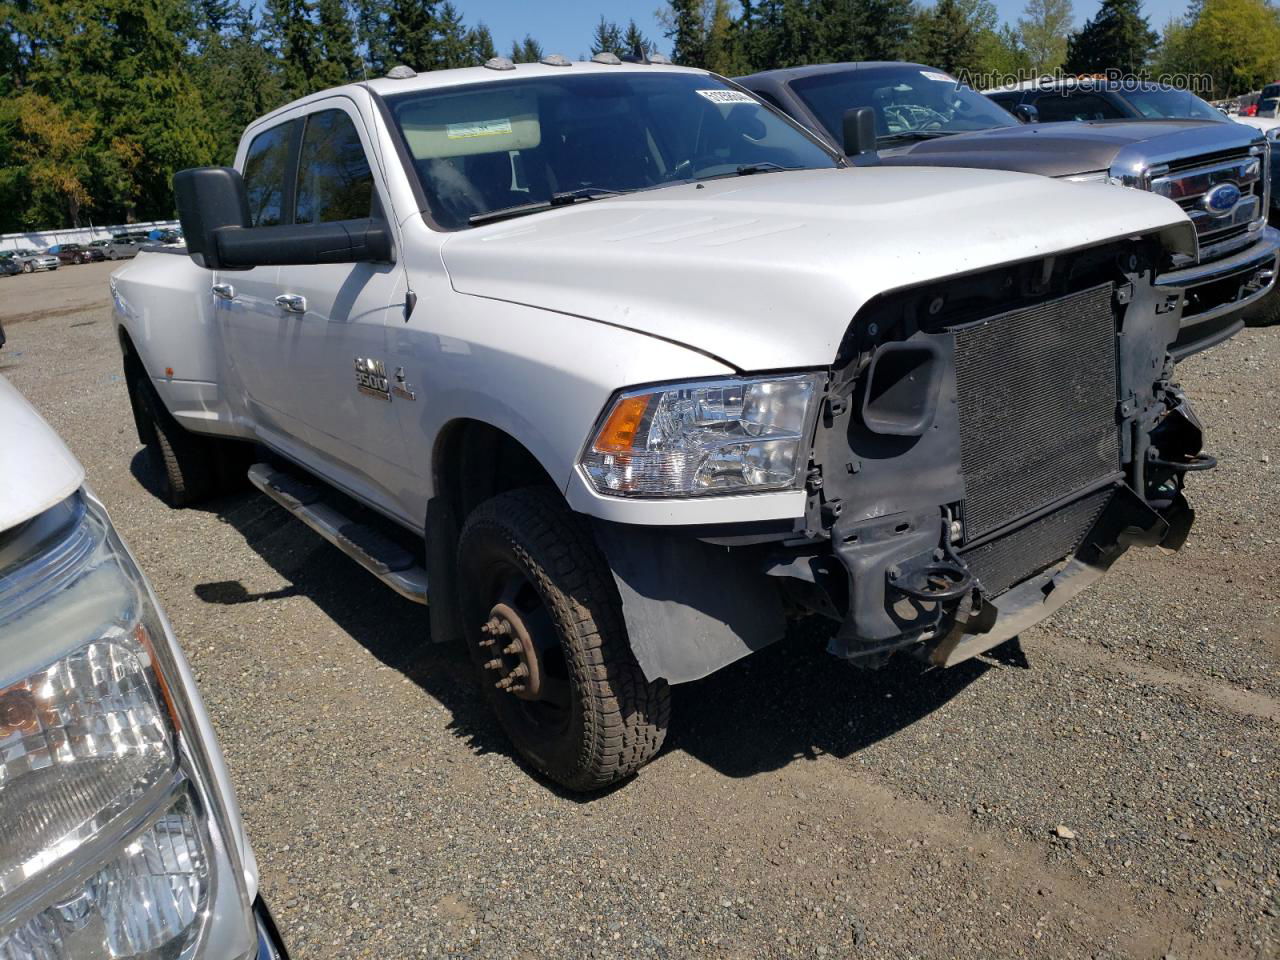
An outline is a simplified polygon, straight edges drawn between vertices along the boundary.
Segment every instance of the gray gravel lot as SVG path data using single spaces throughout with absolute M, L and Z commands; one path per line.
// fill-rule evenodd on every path
M 0 368 L 67 440 L 153 581 L 196 671 L 230 764 L 262 869 L 262 885 L 296 957 L 819 957 L 1272 958 L 1280 955 L 1280 781 L 1276 746 L 1280 715 L 1280 440 L 1280 328 L 1254 329 L 1182 368 L 1221 468 L 1190 482 L 1198 523 L 1178 556 L 1133 551 L 1105 582 L 1002 657 L 929 674 L 906 662 L 873 674 L 856 673 L 822 654 L 818 627 L 798 627 L 786 642 L 676 693 L 669 746 L 636 780 L 587 801 L 552 790 L 516 764 L 472 683 L 464 652 L 428 644 L 425 611 L 396 597 L 261 496 L 244 494 L 182 512 L 157 501 L 130 419 L 106 294 L 109 263 L 0 280 L 0 315 L 10 338 Z

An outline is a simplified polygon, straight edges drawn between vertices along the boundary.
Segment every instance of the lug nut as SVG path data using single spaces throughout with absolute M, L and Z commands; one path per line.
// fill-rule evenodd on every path
M 520 653 L 521 649 L 521 646 L 518 640 L 514 640 L 504 648 L 502 652 L 509 655 L 514 655 Z
M 520 663 L 513 669 L 509 672 L 509 677 L 516 679 L 520 679 L 528 676 L 529 672 L 528 668 L 524 663 Z
M 484 665 L 484 669 L 491 670 L 500 670 L 503 666 L 503 662 L 497 658 L 488 660 Z

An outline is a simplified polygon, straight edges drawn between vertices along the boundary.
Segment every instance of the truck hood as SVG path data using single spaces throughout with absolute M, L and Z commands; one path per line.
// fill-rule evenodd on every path
M 0 375 L 0 448 L 6 452 L 0 459 L 0 532 L 10 529 L 50 508 L 76 491 L 84 481 L 84 470 L 59 437 L 6 378 Z
M 890 166 L 929 165 L 998 169 L 1058 177 L 1108 170 L 1128 157 L 1158 158 L 1187 157 L 1219 150 L 1244 149 L 1258 138 L 1251 130 L 1234 130 L 1228 122 L 1167 119 L 1036 123 L 946 136 L 882 152 L 882 163 Z
M 1144 233 L 1161 232 L 1172 249 L 1195 252 L 1190 222 L 1173 202 L 1145 193 L 987 170 L 926 170 L 868 167 L 764 174 L 676 186 L 562 208 L 448 235 L 441 254 L 455 291 L 585 317 L 690 346 L 743 371 L 829 366 L 853 317 L 874 296 L 893 290 Z

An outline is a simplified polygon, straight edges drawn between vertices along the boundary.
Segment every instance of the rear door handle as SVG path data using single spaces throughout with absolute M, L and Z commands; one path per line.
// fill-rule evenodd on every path
M 287 312 L 302 314 L 306 313 L 306 301 L 304 296 L 292 294 L 283 294 L 275 297 L 275 303 L 281 308 Z
M 232 300 L 235 296 L 235 291 L 233 286 L 228 283 L 214 283 L 212 286 L 212 291 L 215 296 L 225 300 Z

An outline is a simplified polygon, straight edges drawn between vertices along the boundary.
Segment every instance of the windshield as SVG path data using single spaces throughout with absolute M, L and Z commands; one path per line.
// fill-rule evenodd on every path
M 624 72 L 611 76 L 593 72 L 572 76 L 519 79 L 398 95 L 387 100 L 424 189 L 435 221 L 447 230 L 486 220 L 491 213 L 516 208 L 529 213 L 558 203 L 612 193 L 637 191 L 695 180 L 776 170 L 834 167 L 837 159 L 803 132 L 749 96 L 708 75 L 665 72 Z
M 844 113 L 850 109 L 867 106 L 875 108 L 876 133 L 883 139 L 921 134 L 941 135 L 1017 126 L 1019 122 L 1000 107 L 944 73 L 926 68 L 905 66 L 898 68 L 880 68 L 814 75 L 793 80 L 790 87 L 838 143 L 842 135 Z
M 1201 98 L 1187 91 L 1170 88 L 1126 89 L 1121 93 L 1144 118 L 1151 119 L 1179 118 L 1217 120 L 1225 119 L 1221 113 Z

